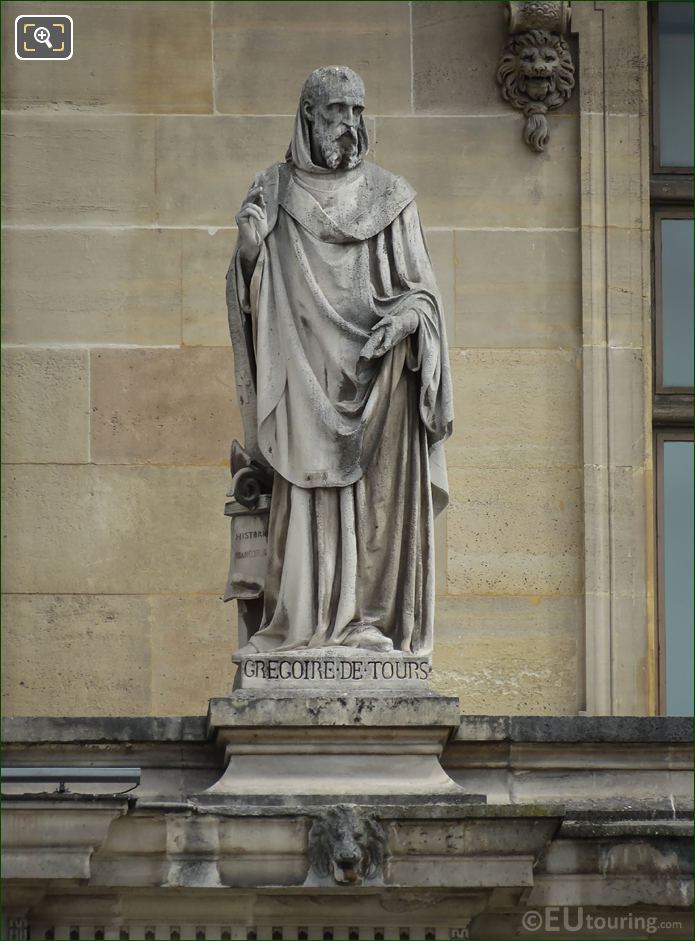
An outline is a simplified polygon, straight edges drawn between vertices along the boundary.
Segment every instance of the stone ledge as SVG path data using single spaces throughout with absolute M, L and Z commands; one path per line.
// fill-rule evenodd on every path
M 138 717 L 29 717 L 19 716 L 2 718 L 2 738 L 5 744 L 26 743 L 90 743 L 207 741 L 206 716 Z
M 637 820 L 617 819 L 590 820 L 570 819 L 563 821 L 559 834 L 560 839 L 603 839 L 615 837 L 679 838 L 692 839 L 693 833 L 692 818 L 682 817 L 677 819 L 641 819 Z
M 521 819 L 562 819 L 566 812 L 565 804 L 557 802 L 538 802 L 522 804 L 487 804 L 482 795 L 466 794 L 458 801 L 435 799 L 424 801 L 420 795 L 411 795 L 412 801 L 380 798 L 373 795 L 347 796 L 340 803 L 357 804 L 366 811 L 377 813 L 382 820 L 422 819 Z M 326 795 L 303 795 L 301 805 L 287 800 L 283 803 L 273 803 L 252 798 L 246 801 L 212 803 L 202 803 L 193 799 L 182 801 L 163 801 L 138 799 L 133 801 L 133 812 L 146 815 L 159 813 L 216 816 L 225 818 L 266 817 L 310 817 L 323 811 L 330 800 Z
M 693 739 L 692 720 L 686 717 L 663 717 L 507 716 L 469 715 L 461 717 L 456 742 L 530 742 L 663 743 L 691 743 Z M 207 718 L 202 716 L 140 717 L 43 717 L 18 716 L 2 718 L 2 739 L 6 744 L 25 743 L 87 743 L 208 741 Z
M 573 742 L 600 743 L 693 742 L 693 723 L 689 717 L 600 716 L 462 716 L 456 737 L 456 741 L 495 741 L 565 743 Z
M 430 692 L 405 692 L 365 691 L 361 693 L 318 693 L 312 689 L 264 696 L 257 691 L 237 691 L 231 697 L 210 699 L 208 719 L 210 727 L 321 727 L 375 727 L 386 728 L 408 726 L 441 726 L 455 729 L 458 724 L 458 702 L 457 698 L 440 696 Z

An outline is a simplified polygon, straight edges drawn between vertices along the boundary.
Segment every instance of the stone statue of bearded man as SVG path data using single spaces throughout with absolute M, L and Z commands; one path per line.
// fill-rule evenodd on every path
M 443 443 L 452 430 L 452 393 L 441 304 L 411 187 L 402 179 L 365 160 L 368 148 L 362 79 L 347 67 L 328 67 L 314 70 L 303 86 L 292 139 L 285 161 L 258 174 L 237 216 L 238 242 L 228 276 L 228 306 L 248 455 L 273 471 L 261 624 L 234 659 L 261 652 L 338 646 L 427 656 L 431 653 L 434 615 L 434 517 L 448 502 Z

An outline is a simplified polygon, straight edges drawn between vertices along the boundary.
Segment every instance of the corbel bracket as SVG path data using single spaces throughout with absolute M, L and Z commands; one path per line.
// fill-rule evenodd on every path
M 575 70 L 566 36 L 569 31 L 570 2 L 537 2 L 533 0 L 509 0 L 506 11 L 508 23 L 509 36 L 500 60 L 496 76 L 503 98 L 527 117 L 523 135 L 525 142 L 536 152 L 543 152 L 550 136 L 546 114 L 561 107 L 570 97 L 575 84 Z

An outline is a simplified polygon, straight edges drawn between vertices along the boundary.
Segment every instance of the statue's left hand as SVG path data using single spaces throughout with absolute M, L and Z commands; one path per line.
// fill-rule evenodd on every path
M 363 347 L 359 359 L 372 360 L 383 356 L 392 349 L 403 339 L 417 330 L 419 323 L 419 316 L 415 310 L 409 310 L 394 317 L 388 316 L 381 319 L 372 329 L 372 334 Z

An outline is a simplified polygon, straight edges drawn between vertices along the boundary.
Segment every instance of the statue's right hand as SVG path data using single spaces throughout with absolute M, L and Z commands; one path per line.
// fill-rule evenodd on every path
M 239 250 L 244 260 L 254 262 L 257 258 L 264 240 L 267 236 L 269 229 L 262 183 L 254 183 L 249 192 L 239 212 L 235 217 L 239 233 Z

